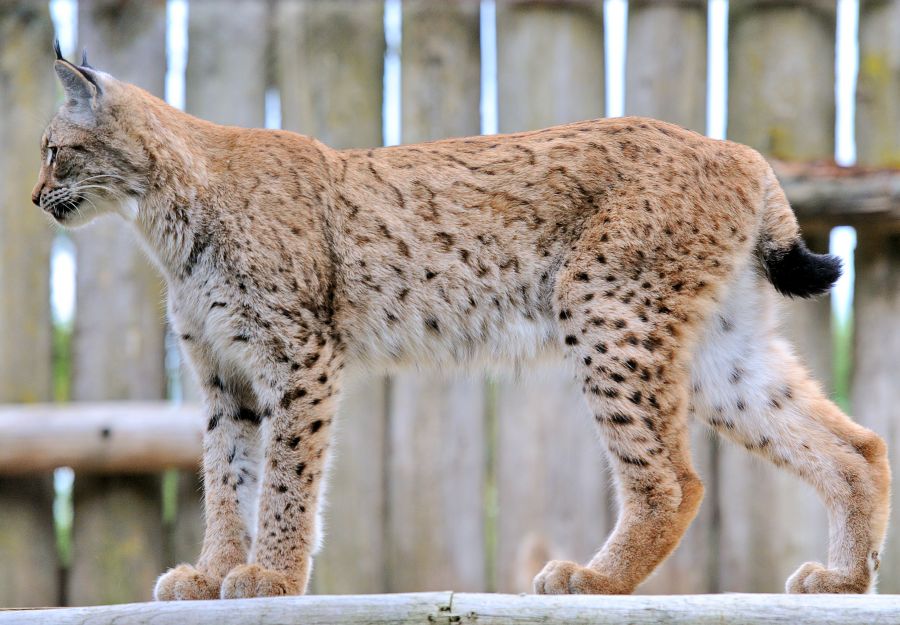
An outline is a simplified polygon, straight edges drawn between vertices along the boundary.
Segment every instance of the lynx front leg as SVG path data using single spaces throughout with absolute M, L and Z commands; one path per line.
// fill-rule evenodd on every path
M 222 586 L 222 598 L 240 598 L 302 594 L 306 590 L 311 568 L 311 558 L 317 547 L 319 498 L 326 462 L 331 426 L 335 410 L 338 370 L 331 346 L 324 343 L 303 356 L 304 367 L 292 374 L 286 391 L 273 408 L 271 416 L 262 423 L 262 439 L 265 447 L 262 482 L 260 488 L 256 539 L 247 565 L 237 566 L 226 577 Z
M 196 566 L 185 564 L 175 567 L 159 578 L 154 593 L 155 600 L 215 599 L 219 597 L 222 580 L 232 568 L 247 561 L 254 524 L 255 496 L 259 458 L 258 442 L 259 416 L 252 410 L 242 407 L 231 390 L 226 388 L 219 376 L 211 375 L 205 381 L 204 389 L 208 416 L 207 430 L 204 436 L 203 469 L 206 525 L 202 551 Z

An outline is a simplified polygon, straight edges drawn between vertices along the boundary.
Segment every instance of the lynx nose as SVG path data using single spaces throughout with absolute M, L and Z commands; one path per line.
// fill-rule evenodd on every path
M 40 207 L 41 203 L 40 201 L 41 195 L 44 189 L 43 185 L 39 183 L 34 189 L 31 196 L 31 199 L 34 205 Z

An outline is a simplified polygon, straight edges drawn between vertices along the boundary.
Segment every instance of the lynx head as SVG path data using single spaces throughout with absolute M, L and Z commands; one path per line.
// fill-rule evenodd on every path
M 80 66 L 63 59 L 57 40 L 55 48 L 57 58 L 53 65 L 65 92 L 65 101 L 49 124 L 41 139 L 41 167 L 38 180 L 32 194 L 32 201 L 61 224 L 72 227 L 84 224 L 96 216 L 108 212 L 118 212 L 132 218 L 136 215 L 138 202 L 146 187 L 150 162 L 139 136 L 132 128 L 140 114 L 135 97 L 139 102 L 142 91 L 91 67 L 84 55 Z

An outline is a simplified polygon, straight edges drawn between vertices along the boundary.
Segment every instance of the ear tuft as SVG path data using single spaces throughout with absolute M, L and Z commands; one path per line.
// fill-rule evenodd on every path
M 64 58 L 61 51 L 60 42 L 57 37 L 54 41 L 54 51 L 56 56 L 56 60 L 64 60 Z
M 86 48 L 83 48 L 82 53 L 82 58 L 80 66 L 84 68 L 93 69 L 94 69 L 89 63 L 87 57 L 87 53 Z

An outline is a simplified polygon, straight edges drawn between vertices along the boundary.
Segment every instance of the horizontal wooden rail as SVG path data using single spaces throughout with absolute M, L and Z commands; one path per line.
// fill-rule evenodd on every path
M 155 472 L 171 467 L 196 469 L 201 456 L 204 420 L 197 405 L 178 406 L 164 402 L 98 402 L 94 403 L 0 405 L 0 474 L 34 473 L 65 466 L 78 470 L 112 472 Z
M 900 617 L 900 595 L 782 595 L 746 594 L 643 596 L 548 596 L 456 593 L 446 592 L 370 595 L 333 595 L 222 601 L 147 603 L 56 609 L 0 610 L 0 623 L 77 625 L 143 625 L 153 623 L 177 623 L 187 625 L 234 625 L 251 622 L 261 625 L 300 623 L 305 625 L 394 623 L 431 625 L 437 623 L 505 624 L 512 622 L 522 625 L 552 622 L 577 624 L 704 625 L 751 625 L 764 624 L 895 625 Z
M 796 213 L 806 221 L 821 221 L 825 225 L 883 222 L 900 224 L 900 171 L 891 169 L 876 169 L 856 167 L 840 167 L 832 163 L 793 163 L 774 161 L 773 167 Z

